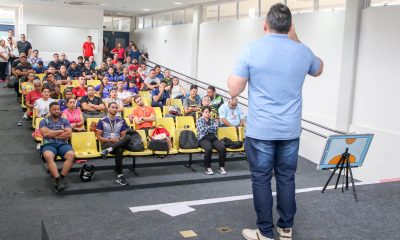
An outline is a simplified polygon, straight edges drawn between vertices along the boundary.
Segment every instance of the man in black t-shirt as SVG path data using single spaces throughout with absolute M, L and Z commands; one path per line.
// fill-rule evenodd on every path
M 46 77 L 47 81 L 48 82 L 44 83 L 43 88 L 46 88 L 50 90 L 50 97 L 54 99 L 56 99 L 60 98 L 60 82 L 62 81 L 57 82 L 53 73 L 47 73 Z
M 70 80 L 78 79 L 78 77 L 82 75 L 82 71 L 78 68 L 76 63 L 73 60 L 70 65 L 70 66 L 67 71 L 67 75 L 72 79 Z
M 25 38 L 25 34 L 21 34 L 20 36 L 21 40 L 17 42 L 17 46 L 19 53 L 24 53 L 27 55 L 25 56 L 30 56 L 32 52 L 32 47 L 30 43 L 31 42 L 26 41 Z
M 82 74 L 85 78 L 85 79 L 89 80 L 90 78 L 90 80 L 95 78 L 96 76 L 95 70 L 90 68 L 90 64 L 89 61 L 85 61 L 84 64 L 85 67 L 82 70 Z
M 62 63 L 59 59 L 59 55 L 58 53 L 54 53 L 53 56 L 53 61 L 50 61 L 48 65 L 49 68 L 51 66 L 55 68 L 56 72 L 58 72 L 62 64 Z
M 82 70 L 84 67 L 84 58 L 81 56 L 80 55 L 77 59 L 77 68 L 82 71 Z
M 19 81 L 20 79 L 21 83 L 26 81 L 26 78 L 29 73 L 34 73 L 34 71 L 31 64 L 28 62 L 27 61 L 27 57 L 24 55 L 22 55 L 19 60 L 19 62 L 17 66 L 15 68 L 15 74 L 17 78 L 17 80 L 15 86 L 15 90 L 17 94 L 17 98 L 18 97 L 20 96 L 19 91 Z
M 67 70 L 68 69 L 70 65 L 70 61 L 66 58 L 66 54 L 64 53 L 60 53 L 60 61 L 62 64 L 62 65 L 66 66 Z
M 102 80 L 103 77 L 108 71 L 106 62 L 103 61 L 101 64 L 100 70 L 99 68 L 97 71 L 97 78 L 101 80 Z
M 106 107 L 105 106 L 101 98 L 95 96 L 95 91 L 94 86 L 90 85 L 87 88 L 87 96 L 83 96 L 80 101 L 82 110 L 83 110 L 83 116 L 85 120 L 88 118 L 101 118 L 105 116 L 104 111 Z

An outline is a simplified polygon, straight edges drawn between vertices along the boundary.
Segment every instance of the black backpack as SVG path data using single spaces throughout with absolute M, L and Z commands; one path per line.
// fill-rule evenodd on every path
M 144 151 L 144 145 L 142 139 L 140 135 L 137 131 L 130 129 L 125 133 L 131 137 L 131 140 L 129 144 L 125 147 L 126 149 L 127 150 L 133 152 L 139 152 Z
M 244 144 L 240 141 L 233 141 L 230 139 L 226 137 L 221 140 L 224 144 L 226 148 L 234 149 L 238 149 L 242 147 L 243 145 Z
M 199 147 L 199 143 L 197 138 L 196 137 L 194 132 L 190 130 L 182 130 L 179 139 L 179 148 L 184 149 L 194 149 Z

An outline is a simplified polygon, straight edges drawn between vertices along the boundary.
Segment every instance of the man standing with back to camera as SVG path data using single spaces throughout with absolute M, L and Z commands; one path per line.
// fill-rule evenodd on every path
M 271 186 L 272 171 L 274 171 L 276 180 L 277 202 L 277 210 L 280 217 L 277 223 L 277 231 L 281 240 L 292 240 L 292 229 L 296 212 L 295 189 L 295 174 L 297 166 L 299 139 L 301 133 L 302 97 L 302 87 L 307 74 L 316 77 L 322 73 L 323 63 L 310 49 L 299 41 L 293 25 L 290 9 L 282 4 L 275 4 L 269 10 L 264 27 L 266 36 L 244 47 L 241 52 L 232 75 L 228 78 L 228 87 L 232 97 L 238 96 L 245 88 L 248 81 L 249 107 L 245 146 L 252 176 L 252 185 L 255 209 L 257 217 L 257 230 L 245 229 L 241 233 L 246 240 L 265 240 L 274 239 L 272 206 L 273 200 Z

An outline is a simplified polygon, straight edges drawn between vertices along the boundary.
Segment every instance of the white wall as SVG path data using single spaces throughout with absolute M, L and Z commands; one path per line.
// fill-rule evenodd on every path
M 97 61 L 101 61 L 103 31 L 102 27 L 103 23 L 103 9 L 92 9 L 79 7 L 65 6 L 60 7 L 52 5 L 52 6 L 41 4 L 32 5 L 28 4 L 24 4 L 22 7 L 23 11 L 21 23 L 22 28 L 19 33 L 27 33 L 30 26 L 35 25 L 61 27 L 86 29 L 94 34 L 97 33 L 95 44 L 96 45 L 95 56 Z M 71 37 L 80 39 L 80 45 L 77 49 L 81 51 L 64 51 L 69 49 L 64 49 L 61 41 L 58 47 L 54 46 L 59 49 L 59 52 L 66 52 L 68 59 L 74 59 L 83 52 L 79 49 L 88 36 L 82 33 L 77 36 L 75 35 Z M 34 49 L 35 47 L 35 41 L 39 45 L 38 41 L 43 41 L 46 39 L 31 39 L 29 35 L 27 35 L 27 40 L 32 42 L 31 43 Z M 49 52 L 44 51 L 40 53 L 42 57 L 51 59 L 53 52 L 47 51 Z M 57 35 L 57 32 L 53 33 Z
M 143 52 L 148 52 L 151 60 L 160 64 L 187 75 L 190 75 L 191 71 L 192 45 L 192 24 L 183 24 L 185 25 L 166 26 L 154 28 L 138 30 L 135 30 L 134 35 L 134 41 Z
M 363 10 L 362 15 L 356 83 L 353 118 L 351 130 L 358 132 L 370 132 L 375 134 L 375 138 L 372 143 L 370 150 L 363 168 L 357 170 L 358 176 L 364 179 L 374 180 L 385 178 L 395 178 L 400 177 L 400 163 L 397 148 L 400 144 L 400 96 L 399 92 L 400 86 L 399 78 L 400 74 L 400 49 L 399 45 L 400 37 L 400 32 L 396 30 L 400 28 L 400 6 L 393 6 L 389 7 L 376 7 Z

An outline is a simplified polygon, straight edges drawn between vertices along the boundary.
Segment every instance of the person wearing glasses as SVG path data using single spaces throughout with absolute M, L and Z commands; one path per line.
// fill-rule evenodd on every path
M 154 128 L 154 123 L 156 119 L 156 117 L 155 112 L 153 108 L 149 106 L 145 106 L 142 99 L 141 95 L 137 95 L 133 97 L 134 101 L 138 106 L 134 109 L 132 114 L 129 117 L 130 121 L 133 122 L 133 120 L 136 124 L 136 129 L 141 129 L 145 130 L 147 135 L 148 128 L 149 129 Z
M 229 101 L 221 105 L 218 111 L 222 127 L 234 127 L 245 126 L 245 115 L 241 110 L 238 104 L 238 100 L 236 97 L 229 99 Z

